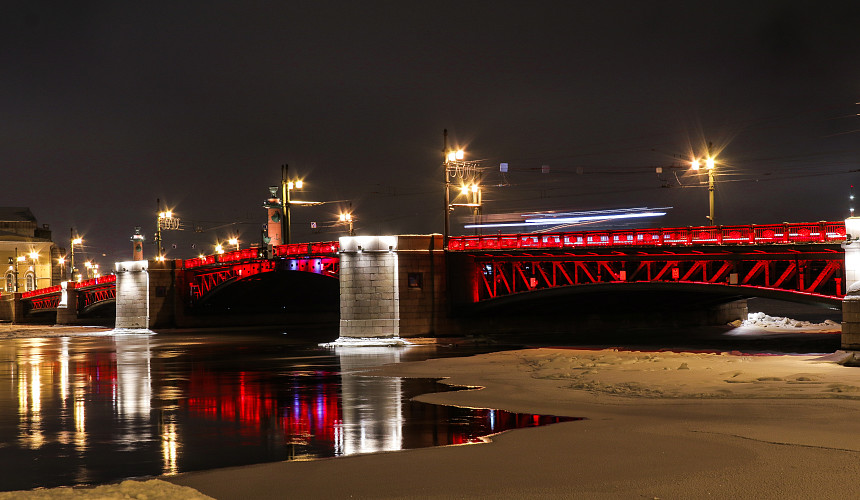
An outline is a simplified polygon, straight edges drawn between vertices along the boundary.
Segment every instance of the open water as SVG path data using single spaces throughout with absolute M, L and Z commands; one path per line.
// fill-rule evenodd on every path
M 236 331 L 231 333 L 108 334 L 88 336 L 0 339 L 0 491 L 111 482 L 130 477 L 142 477 L 271 461 L 309 459 L 470 442 L 503 430 L 567 420 L 546 416 L 515 414 L 502 411 L 444 407 L 410 401 L 414 395 L 448 389 L 435 381 L 364 376 L 361 370 L 382 364 L 444 356 L 475 354 L 476 350 L 430 346 L 333 349 L 319 347 L 316 340 L 286 334 Z

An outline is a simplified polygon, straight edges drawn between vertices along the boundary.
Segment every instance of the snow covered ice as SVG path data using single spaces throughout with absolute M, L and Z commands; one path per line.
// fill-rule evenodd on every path
M 748 313 L 748 318 L 742 322 L 737 326 L 746 327 L 755 327 L 773 329 L 808 330 L 838 330 L 842 328 L 840 324 L 828 319 L 821 323 L 812 323 L 808 321 L 801 321 L 784 317 L 772 317 L 762 312 Z

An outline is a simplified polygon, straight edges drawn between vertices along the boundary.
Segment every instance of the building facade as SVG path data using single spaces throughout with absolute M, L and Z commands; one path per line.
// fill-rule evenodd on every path
M 0 291 L 5 293 L 22 292 L 57 285 L 65 279 L 65 261 L 60 259 L 65 256 L 65 249 L 53 244 L 50 227 L 46 224 L 40 226 L 28 207 L 0 207 L 0 271 Z

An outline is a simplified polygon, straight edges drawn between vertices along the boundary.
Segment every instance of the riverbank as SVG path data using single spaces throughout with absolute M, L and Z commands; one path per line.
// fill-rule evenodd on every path
M 96 326 L 77 326 L 55 325 L 24 324 L 0 323 L 0 338 L 26 338 L 49 337 L 61 337 L 104 333 L 111 331 L 112 327 Z
M 382 376 L 447 377 L 447 383 L 484 389 L 423 395 L 419 399 L 432 403 L 497 408 L 512 411 L 582 417 L 586 420 L 515 431 L 493 437 L 489 444 L 422 449 L 306 462 L 285 462 L 185 474 L 165 479 L 217 498 L 526 498 L 805 498 L 843 498 L 860 473 L 860 370 L 835 363 L 839 356 L 747 356 L 720 354 L 558 349 L 532 349 L 392 365 L 373 372 Z
M 839 364 L 847 355 L 748 355 L 702 352 L 630 351 L 602 349 L 541 348 L 505 351 L 464 358 L 443 358 L 384 366 L 367 374 L 386 376 L 445 378 L 446 383 L 476 388 L 419 396 L 425 402 L 586 418 L 576 421 L 504 433 L 483 444 L 429 448 L 301 462 L 282 462 L 188 473 L 146 481 L 125 481 L 121 485 L 0 493 L 0 498 L 207 498 L 226 499 L 241 498 L 662 498 L 845 498 L 860 470 L 860 370 Z

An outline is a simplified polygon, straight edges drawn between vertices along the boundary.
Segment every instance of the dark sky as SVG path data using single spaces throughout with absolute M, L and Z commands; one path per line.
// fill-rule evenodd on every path
M 130 237 L 137 225 L 152 242 L 158 198 L 180 215 L 189 230 L 165 234 L 171 257 L 190 258 L 235 231 L 245 244 L 258 241 L 269 186 L 278 183 L 283 162 L 307 182 L 298 198 L 345 202 L 293 209 L 294 240 L 330 240 L 344 233 L 338 227 L 311 232 L 310 221 L 326 227 L 351 201 L 359 234 L 442 232 L 442 129 L 484 167 L 486 214 L 548 210 L 567 211 L 649 206 L 674 208 L 656 224 L 667 226 L 705 225 L 709 202 L 701 178 L 671 166 L 682 166 L 710 140 L 718 151 L 717 222 L 723 224 L 839 220 L 847 216 L 849 186 L 860 181 L 860 1 L 588 2 L 265 2 L 241 1 L 54 2 L 31 0 L 0 3 L 0 206 L 30 206 L 40 222 L 50 224 L 61 245 L 73 227 L 85 236 L 88 254 L 106 264 L 131 257 Z M 452 220 L 453 234 L 462 233 L 465 211 L 459 208 Z M 511 165 L 506 179 L 499 176 L 499 162 Z

